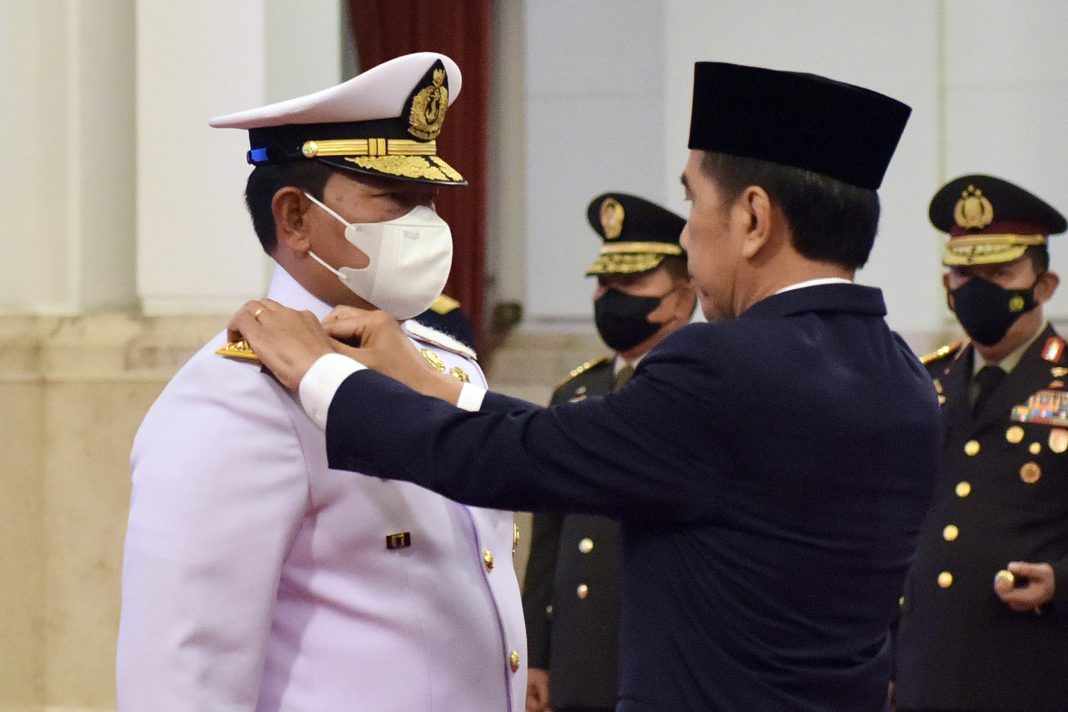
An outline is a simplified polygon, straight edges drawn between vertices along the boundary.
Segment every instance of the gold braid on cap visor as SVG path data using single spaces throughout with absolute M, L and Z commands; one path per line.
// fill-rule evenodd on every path
M 462 175 L 436 155 L 436 141 L 418 141 L 407 139 L 363 138 L 361 139 L 309 140 L 302 145 L 302 154 L 307 158 L 340 157 L 362 168 L 400 177 L 441 181 L 463 181 Z
M 1045 235 L 985 234 L 950 239 L 946 244 L 943 256 L 943 265 L 948 266 L 961 266 L 1006 263 L 1020 258 L 1028 247 L 1048 244 Z

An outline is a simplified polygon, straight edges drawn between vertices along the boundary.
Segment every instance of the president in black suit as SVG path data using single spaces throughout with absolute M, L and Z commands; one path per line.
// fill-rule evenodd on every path
M 533 518 L 530 552 L 524 581 L 523 604 L 528 646 L 527 712 L 541 712 L 551 706 L 552 712 L 602 712 L 614 709 L 618 695 L 618 644 L 620 627 L 622 543 L 619 522 L 602 516 L 581 513 L 539 512 Z M 594 319 L 598 334 L 614 354 L 578 366 L 555 391 L 551 405 L 604 395 L 625 386 L 646 354 L 669 335 L 689 323 L 696 304 L 679 240 L 686 220 L 661 206 L 634 195 L 614 191 L 595 197 L 587 207 L 587 220 L 602 242 L 600 252 L 585 274 L 598 280 L 594 296 Z
M 934 503 L 921 531 L 918 554 L 903 594 L 896 643 L 896 699 L 899 710 L 954 710 L 1012 712 L 1060 712 L 1068 708 L 1068 390 L 1068 357 L 1062 337 L 1047 323 L 1041 306 L 1052 297 L 1060 278 L 1051 270 L 1046 238 L 1066 230 L 1066 218 L 1035 195 L 1007 181 L 988 175 L 965 175 L 948 182 L 932 198 L 929 213 L 933 225 L 950 235 L 943 256 L 947 299 L 971 342 L 943 348 L 926 360 L 942 403 L 946 434 Z
M 361 340 L 358 349 L 331 340 L 316 320 L 262 299 L 247 304 L 231 322 L 284 384 L 298 389 L 305 408 L 326 430 L 329 462 L 334 466 L 417 483 L 462 502 L 487 507 L 591 512 L 619 519 L 623 530 L 623 613 L 618 710 L 879 710 L 885 707 L 890 668 L 889 626 L 933 485 L 940 436 L 937 398 L 927 374 L 902 340 L 888 329 L 880 291 L 852 283 L 853 272 L 866 262 L 877 228 L 879 186 L 910 109 L 875 92 L 810 75 L 717 63 L 696 65 L 689 159 L 682 177 L 691 210 L 681 241 L 707 323 L 684 326 L 644 358 L 627 386 L 606 396 L 545 408 L 440 378 L 426 366 L 386 315 L 347 311 L 328 319 L 329 334 Z

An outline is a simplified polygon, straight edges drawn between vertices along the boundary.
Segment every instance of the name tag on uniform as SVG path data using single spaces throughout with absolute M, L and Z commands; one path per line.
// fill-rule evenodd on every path
M 411 533 L 406 531 L 390 534 L 386 536 L 386 543 L 387 549 L 392 550 L 407 548 L 411 546 Z

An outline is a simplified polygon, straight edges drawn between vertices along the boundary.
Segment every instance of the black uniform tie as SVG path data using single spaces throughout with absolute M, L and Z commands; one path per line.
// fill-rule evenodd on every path
M 981 368 L 976 374 L 974 378 L 978 388 L 975 401 L 972 409 L 973 415 L 978 413 L 989 400 L 992 394 L 1007 374 L 1001 367 L 994 365 L 988 365 Z

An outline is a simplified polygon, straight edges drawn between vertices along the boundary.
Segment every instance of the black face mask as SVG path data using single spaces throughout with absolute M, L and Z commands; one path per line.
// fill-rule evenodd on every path
M 628 294 L 614 289 L 610 289 L 594 302 L 595 323 L 598 331 L 605 344 L 616 351 L 626 351 L 636 346 L 656 333 L 663 324 L 649 322 L 647 316 L 660 305 L 663 297 L 647 297 Z
M 1001 341 L 1009 329 L 1022 315 L 1035 307 L 1034 290 L 1037 280 L 1028 288 L 1020 290 L 1008 290 L 984 278 L 975 276 L 956 289 L 949 292 L 952 297 L 951 306 L 963 328 L 973 340 L 982 345 L 991 346 Z

